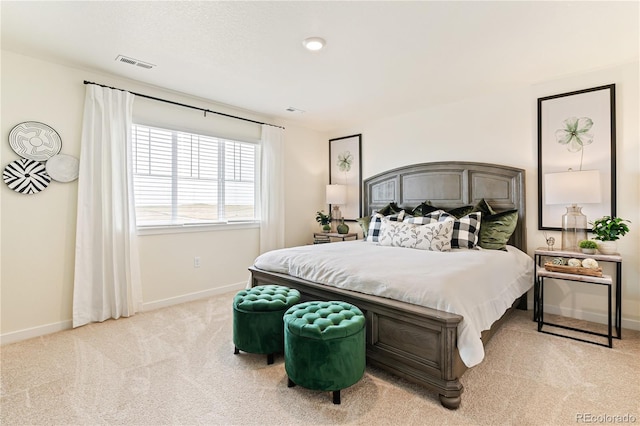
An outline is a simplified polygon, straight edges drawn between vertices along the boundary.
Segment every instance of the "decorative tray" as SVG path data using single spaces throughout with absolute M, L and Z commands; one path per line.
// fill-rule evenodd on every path
M 545 269 L 552 272 L 556 272 L 572 274 L 584 275 L 597 277 L 601 277 L 603 276 L 601 267 L 595 268 L 576 267 L 563 265 L 556 265 L 552 263 L 548 262 L 544 264 Z

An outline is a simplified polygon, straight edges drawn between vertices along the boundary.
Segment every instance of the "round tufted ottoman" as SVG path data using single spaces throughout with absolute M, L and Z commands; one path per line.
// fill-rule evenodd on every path
M 283 316 L 286 310 L 300 300 L 300 294 L 297 290 L 282 286 L 274 285 L 258 286 L 238 292 L 233 301 L 233 331 L 234 353 L 238 354 L 240 350 L 250 353 L 267 354 L 267 363 L 272 365 L 274 353 L 283 351 L 284 343 Z
M 285 364 L 289 387 L 297 385 L 314 390 L 333 391 L 333 404 L 340 404 L 340 390 L 355 384 L 364 374 L 366 362 L 365 355 L 365 318 L 362 312 L 355 306 L 345 302 L 335 301 L 311 301 L 295 305 L 288 309 L 284 316 Z

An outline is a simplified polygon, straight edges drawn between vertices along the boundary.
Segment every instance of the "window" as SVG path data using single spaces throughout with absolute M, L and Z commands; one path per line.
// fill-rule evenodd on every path
M 149 226 L 223 223 L 235 221 L 254 221 L 256 217 L 256 189 L 258 181 L 257 153 L 258 147 L 253 144 L 172 130 L 133 124 L 133 160 L 134 188 L 137 222 L 138 227 Z

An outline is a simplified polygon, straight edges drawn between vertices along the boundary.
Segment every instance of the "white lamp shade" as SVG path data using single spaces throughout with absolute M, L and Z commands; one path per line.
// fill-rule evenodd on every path
M 600 172 L 596 170 L 590 170 L 588 171 L 573 171 L 545 174 L 544 178 L 545 190 L 545 204 L 576 204 L 601 203 L 601 193 Z
M 346 185 L 332 184 L 326 186 L 326 200 L 327 204 L 345 205 L 347 196 L 347 189 Z

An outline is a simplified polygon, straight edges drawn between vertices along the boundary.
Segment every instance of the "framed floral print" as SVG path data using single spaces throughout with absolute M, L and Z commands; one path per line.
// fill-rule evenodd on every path
M 562 217 L 569 204 L 580 204 L 589 221 L 605 216 L 616 216 L 616 136 L 615 113 L 615 83 L 583 90 L 538 98 L 538 230 L 561 230 Z M 589 191 L 585 180 L 583 187 L 578 186 L 576 192 L 571 192 L 568 187 L 552 187 L 550 183 L 559 181 L 555 176 L 567 175 L 569 171 L 591 172 L 587 175 L 597 176 L 595 183 L 599 183 L 599 196 L 590 198 L 586 203 L 568 201 L 563 204 L 556 200 L 552 200 L 552 193 L 565 192 L 573 193 Z M 587 176 L 586 172 L 572 176 Z M 598 190 L 593 184 L 593 192 Z M 549 188 L 545 187 L 548 182 Z
M 361 217 L 361 189 L 362 185 L 361 166 L 361 134 L 347 136 L 329 140 L 329 157 L 330 161 L 329 168 L 329 184 L 336 184 L 345 185 L 347 190 L 346 199 L 346 204 L 339 206 L 344 220 L 353 221 Z

